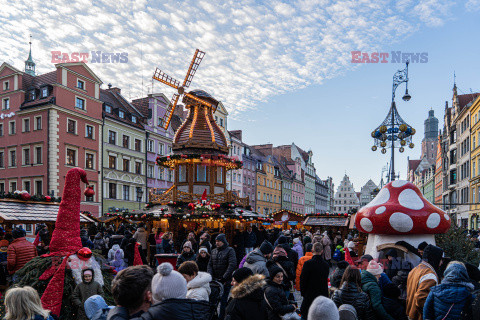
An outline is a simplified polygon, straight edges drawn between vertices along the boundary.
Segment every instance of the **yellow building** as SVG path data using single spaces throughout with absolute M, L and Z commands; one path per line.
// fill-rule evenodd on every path
M 477 230 L 480 226 L 480 154 L 480 96 L 477 96 L 470 108 L 470 113 L 471 117 L 470 121 L 471 127 L 471 139 L 470 137 L 471 145 L 471 167 L 470 190 L 471 194 L 470 201 L 471 202 L 469 216 L 469 221 L 468 228 Z
M 256 187 L 257 191 L 256 212 L 264 214 L 270 214 L 281 209 L 281 188 L 282 184 L 279 169 L 273 156 L 269 155 L 264 157 L 262 160 L 257 162 L 256 172 L 257 180 L 257 185 Z

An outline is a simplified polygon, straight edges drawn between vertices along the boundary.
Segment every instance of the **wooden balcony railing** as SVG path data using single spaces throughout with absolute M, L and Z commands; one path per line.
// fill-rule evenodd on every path
M 158 195 L 151 192 L 149 195 L 149 200 L 154 204 L 167 204 L 171 201 L 178 202 L 194 202 L 200 200 L 202 196 L 201 194 L 196 194 L 183 192 L 175 189 L 172 187 L 166 191 L 162 194 Z M 242 198 L 232 191 L 228 191 L 224 193 L 215 194 L 211 194 L 207 195 L 208 201 L 220 204 L 223 203 L 233 202 L 238 205 L 245 207 L 249 205 L 249 197 Z

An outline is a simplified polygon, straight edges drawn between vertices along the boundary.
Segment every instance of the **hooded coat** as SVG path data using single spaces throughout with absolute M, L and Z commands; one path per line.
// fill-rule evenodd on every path
M 92 278 L 91 282 L 87 283 L 83 281 L 76 286 L 72 295 L 71 302 L 72 300 L 73 305 L 77 307 L 78 316 L 76 320 L 88 320 L 85 311 L 84 305 L 86 300 L 90 297 L 94 295 L 103 295 L 103 291 L 101 285 L 93 280 L 95 274 L 93 269 L 86 269 L 82 271 L 82 279 L 84 279 L 84 273 L 88 270 L 92 272 Z
M 282 250 L 277 247 L 274 252 L 272 260 L 268 261 L 266 265 L 269 270 L 273 266 L 277 266 L 283 269 L 284 275 L 283 282 L 286 290 L 292 289 L 292 285 L 294 284 L 296 276 L 296 270 L 294 264 L 289 259 L 286 252 Z
M 461 264 L 454 263 L 447 267 L 441 284 L 431 288 L 430 292 L 425 303 L 423 311 L 424 319 L 432 320 L 451 319 L 460 319 L 462 312 L 467 319 L 473 319 L 471 307 L 474 300 L 472 292 L 474 286 L 469 282 L 469 278 L 465 267 Z
M 196 258 L 196 262 L 200 271 L 207 272 L 208 268 L 208 264 L 210 259 L 210 255 L 208 252 L 205 257 L 202 257 L 201 254 L 198 254 Z
M 143 227 L 139 227 L 133 236 L 134 239 L 141 244 L 143 250 L 145 250 L 147 249 L 147 245 L 148 233 Z
M 302 245 L 300 241 L 299 241 L 293 246 L 292 250 L 296 252 L 297 254 L 298 259 L 301 259 L 299 258 L 303 257 L 303 249 Z
M 329 264 L 319 255 L 314 255 L 311 259 L 305 262 L 303 268 L 300 278 L 300 284 L 301 294 L 304 299 L 301 306 L 301 314 L 307 315 L 311 304 L 316 297 L 320 296 L 328 297 L 328 286 Z
M 192 249 L 191 248 L 190 252 L 182 252 L 180 256 L 178 256 L 176 264 L 176 268 L 178 269 L 178 268 L 183 262 L 190 261 L 196 261 L 196 255 Z
M 300 291 L 300 277 L 303 267 L 304 263 L 309 260 L 313 257 L 313 253 L 311 252 L 306 252 L 304 256 L 299 259 L 296 269 L 296 276 L 295 287 L 297 291 Z
M 368 294 L 374 311 L 378 318 L 384 320 L 395 320 L 387 313 L 382 304 L 382 293 L 379 285 L 375 276 L 366 270 L 362 270 L 361 274 L 362 288 L 363 291 Z
M 266 265 L 267 263 L 267 258 L 265 258 L 264 254 L 261 252 L 259 248 L 256 249 L 246 256 L 245 262 L 243 266 L 248 268 L 251 269 L 254 274 L 261 274 L 267 277 L 269 276 L 269 272 Z
M 331 286 L 337 288 L 341 287 L 340 286 L 341 280 L 346 269 L 349 265 L 348 262 L 344 261 L 340 261 L 337 263 L 337 267 L 331 277 Z
M 212 250 L 212 253 L 208 265 L 207 272 L 211 274 L 213 279 L 218 280 L 223 283 L 229 283 L 233 272 L 236 268 L 237 263 L 234 249 L 228 246 L 228 243 L 225 237 L 225 235 L 221 234 L 216 239 L 224 243 L 223 245 Z
M 112 248 L 112 249 L 109 250 L 108 255 L 108 260 L 111 266 L 113 266 L 117 272 L 123 270 L 126 266 L 124 259 L 124 252 L 120 247 L 118 244 L 114 244 Z
M 226 308 L 226 313 L 225 320 L 264 320 L 268 318 L 266 303 L 264 299 L 264 287 L 266 283 L 263 275 L 253 275 L 242 281 L 239 285 L 232 289 L 231 294 L 231 298 Z
M 356 283 L 344 282 L 340 288 L 333 293 L 332 299 L 338 307 L 344 304 L 348 304 L 353 306 L 357 313 L 358 320 L 377 320 L 372 308 L 369 296 L 358 287 Z
M 211 274 L 204 272 L 198 272 L 197 276 L 189 282 L 187 284 L 187 298 L 189 299 L 209 301 L 209 297 L 211 292 L 211 289 L 209 284 L 212 280 Z
M 102 250 L 106 247 L 105 242 L 101 234 L 102 233 L 97 233 L 95 236 L 93 243 L 94 245 L 94 250 Z
M 284 289 L 283 285 L 278 284 L 269 279 L 265 288 L 265 297 L 267 304 L 268 320 L 281 320 L 281 316 L 294 311 L 295 307 L 289 303 L 285 295 Z M 272 276 L 279 271 L 282 272 L 280 268 L 271 268 Z

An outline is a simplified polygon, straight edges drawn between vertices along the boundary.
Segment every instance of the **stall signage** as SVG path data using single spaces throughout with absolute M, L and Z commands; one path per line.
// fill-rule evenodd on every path
M 266 225 L 268 225 L 266 226 L 271 225 L 271 223 L 265 222 L 261 224 Z
M 288 224 L 291 225 L 296 225 L 299 223 L 296 221 L 289 221 Z
M 275 221 L 274 224 L 277 225 L 281 225 L 284 223 L 281 221 Z

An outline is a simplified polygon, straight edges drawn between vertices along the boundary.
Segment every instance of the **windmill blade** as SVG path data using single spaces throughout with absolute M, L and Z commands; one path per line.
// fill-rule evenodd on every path
M 168 129 L 170 123 L 176 107 L 178 101 L 180 96 L 179 94 L 175 93 L 172 98 L 171 102 L 168 106 L 164 116 L 160 121 L 160 122 L 159 126 L 166 130 Z
M 195 53 L 188 70 L 186 76 L 182 85 L 182 87 L 187 88 L 188 88 L 200 64 L 205 54 L 205 52 L 201 51 L 198 49 L 196 49 Z
M 206 102 L 206 101 L 199 98 L 189 93 L 184 93 L 185 96 L 187 96 L 192 99 L 205 105 L 209 107 L 214 107 L 216 110 L 216 106 L 211 104 L 212 103 Z
M 157 67 L 152 78 L 160 82 L 170 86 L 176 89 L 178 89 L 180 85 L 180 82 L 177 80 L 171 77 L 159 69 Z

